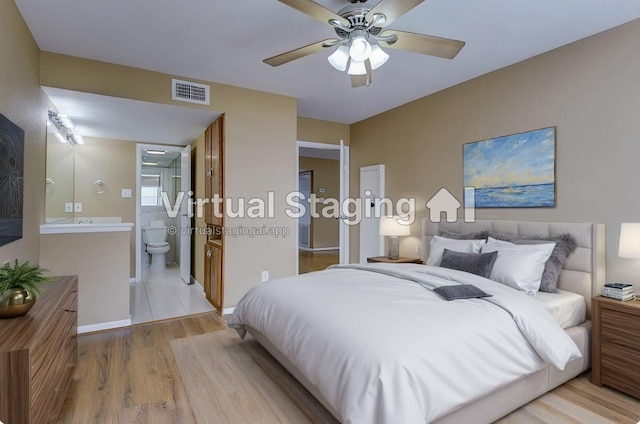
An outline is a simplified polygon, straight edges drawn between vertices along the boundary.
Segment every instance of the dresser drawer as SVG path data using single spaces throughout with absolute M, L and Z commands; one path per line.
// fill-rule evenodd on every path
M 637 382 L 640 381 L 640 351 L 635 350 L 612 343 L 604 342 L 601 346 L 601 355 L 602 383 L 609 386 L 613 387 L 637 397 L 640 397 L 640 387 Z
M 31 365 L 32 381 L 37 382 L 42 370 L 50 367 L 53 359 L 59 351 L 73 339 L 74 344 L 76 342 L 77 322 L 77 312 L 67 312 L 61 309 L 56 315 L 52 321 L 52 325 L 48 332 L 47 336 L 41 339 L 39 343 L 32 349 L 31 356 Z
M 602 307 L 600 314 L 601 336 L 603 341 L 612 342 L 631 349 L 640 350 L 640 316 L 637 316 L 610 308 Z

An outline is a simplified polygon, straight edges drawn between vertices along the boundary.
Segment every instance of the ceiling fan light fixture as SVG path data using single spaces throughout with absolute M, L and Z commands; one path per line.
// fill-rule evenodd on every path
M 377 44 L 372 46 L 372 50 L 371 54 L 369 58 L 371 62 L 371 67 L 373 70 L 377 69 L 386 63 L 390 56 Z
M 331 54 L 328 58 L 329 63 L 336 69 L 341 72 L 346 70 L 349 58 L 349 53 L 350 55 L 349 48 L 345 45 L 341 45 L 335 52 Z
M 360 62 L 359 61 L 351 60 L 350 63 L 348 71 L 349 76 L 350 75 L 366 75 L 367 73 L 366 67 L 364 61 Z
M 370 57 L 372 51 L 372 47 L 370 43 L 366 39 L 364 36 L 357 36 L 352 39 L 350 48 L 349 53 L 353 61 L 359 62 L 363 62 Z

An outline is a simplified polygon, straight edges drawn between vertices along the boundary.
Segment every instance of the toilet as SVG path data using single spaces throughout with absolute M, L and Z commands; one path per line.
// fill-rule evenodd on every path
M 151 220 L 149 227 L 143 227 L 142 230 L 143 240 L 146 245 L 146 250 L 151 256 L 150 270 L 162 270 L 166 269 L 166 253 L 168 253 L 170 249 L 170 245 L 167 241 L 167 228 L 163 220 Z

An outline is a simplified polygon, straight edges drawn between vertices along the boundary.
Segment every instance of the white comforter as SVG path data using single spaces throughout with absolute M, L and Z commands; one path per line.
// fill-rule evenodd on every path
M 244 325 L 254 328 L 265 336 L 314 385 L 342 419 L 342 423 L 383 424 L 406 424 L 430 422 L 478 398 L 543 367 L 546 362 L 562 370 L 570 360 L 581 357 L 578 348 L 541 305 L 524 294 L 486 279 L 459 271 L 413 264 L 375 264 L 342 267 L 271 281 L 252 289 L 239 303 L 228 324 L 244 335 Z M 490 294 L 492 298 L 445 301 L 428 288 L 458 283 L 472 284 Z

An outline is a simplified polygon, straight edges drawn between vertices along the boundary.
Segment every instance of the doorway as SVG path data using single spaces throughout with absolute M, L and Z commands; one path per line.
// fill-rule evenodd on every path
M 309 206 L 304 214 L 299 219 L 296 227 L 298 243 L 297 273 L 303 273 L 323 269 L 332 264 L 349 263 L 349 252 L 348 237 L 349 227 L 338 209 L 337 214 L 323 214 L 323 209 L 328 208 L 331 202 L 339 202 L 340 206 L 348 196 L 348 172 L 349 148 L 341 143 L 337 145 L 321 143 L 298 141 L 297 146 L 297 159 L 298 171 L 297 190 L 301 195 L 301 202 Z M 309 196 L 315 196 L 316 200 L 314 207 L 308 202 Z
M 137 144 L 136 179 L 137 191 L 139 200 L 136 205 L 136 281 L 141 281 L 142 271 L 152 268 L 153 257 L 147 251 L 143 235 L 143 228 L 166 227 L 165 241 L 169 247 L 164 259 L 165 264 L 178 268 L 180 278 L 187 284 L 191 284 L 191 235 L 189 229 L 191 224 L 188 212 L 189 193 L 191 189 L 191 171 L 190 146 L 184 147 L 160 145 Z

